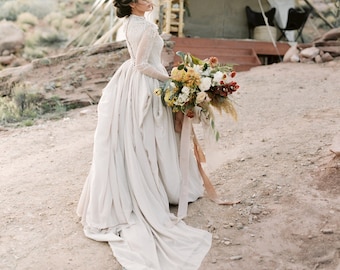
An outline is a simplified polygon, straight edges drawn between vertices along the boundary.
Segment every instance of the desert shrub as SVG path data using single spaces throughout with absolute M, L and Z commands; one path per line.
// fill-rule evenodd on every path
M 14 101 L 7 97 L 1 97 L 0 100 L 0 124 L 5 124 L 18 122 L 20 118 L 20 116 L 18 110 Z
M 92 5 L 93 4 L 93 0 L 79 0 L 78 2 L 83 4 L 84 5 Z
M 63 14 L 68 18 L 73 18 L 78 15 L 84 13 L 86 9 L 84 4 L 77 2 L 75 2 L 70 5 L 65 6 L 65 5 L 60 8 L 63 10 Z
M 0 13 L 0 19 L 5 19 L 15 21 L 19 15 L 23 13 L 28 12 L 34 15 L 40 19 L 57 8 L 57 3 L 53 0 L 8 0 L 1 6 Z
M 6 2 L 0 9 L 0 20 L 15 21 L 17 20 L 18 12 L 18 11 L 13 3 L 14 2 Z
M 44 17 L 43 21 L 48 25 L 58 30 L 60 29 L 63 21 L 65 17 L 59 12 L 52 12 Z
M 61 46 L 67 39 L 64 33 L 61 32 L 55 29 L 50 27 L 46 28 L 39 28 L 35 29 L 35 31 L 33 35 L 28 38 L 29 42 L 33 46 L 57 47 Z
M 4 125 L 8 124 L 19 123 L 26 126 L 34 124 L 34 121 L 39 118 L 56 119 L 63 117 L 67 109 L 58 97 L 54 97 L 47 99 L 39 92 L 34 92 L 28 87 L 24 85 L 17 85 L 13 90 L 13 95 L 10 97 L 0 97 L 0 124 Z
M 41 48 L 37 48 L 33 46 L 25 46 L 24 53 L 23 52 L 23 57 L 27 60 L 39 59 L 45 57 L 46 55 L 46 54 Z
M 16 94 L 11 98 L 7 97 L 0 99 L 0 118 L 1 124 L 15 123 L 23 121 L 29 119 L 33 119 L 37 117 L 38 115 L 37 98 L 39 97 L 33 94 L 28 94 L 25 92 L 20 92 Z
M 65 18 L 62 22 L 61 25 L 60 30 L 66 32 L 70 32 L 70 28 L 71 30 L 74 26 L 74 21 L 70 19 Z M 78 30 L 73 30 L 76 31 Z
M 27 24 L 33 26 L 34 26 L 38 24 L 38 18 L 32 14 L 27 12 L 23 13 L 22 13 L 18 16 L 17 21 L 18 23 L 22 25 L 23 24 Z
M 91 19 L 90 14 L 89 12 L 85 12 L 85 13 L 78 15 L 76 21 L 77 23 L 83 26 L 87 26 L 91 24 L 94 21 L 93 16 Z

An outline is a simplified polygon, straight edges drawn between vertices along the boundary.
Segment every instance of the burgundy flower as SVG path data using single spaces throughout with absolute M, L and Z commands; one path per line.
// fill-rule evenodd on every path
M 186 114 L 187 117 L 192 118 L 196 115 L 195 114 L 193 110 L 188 110 Z

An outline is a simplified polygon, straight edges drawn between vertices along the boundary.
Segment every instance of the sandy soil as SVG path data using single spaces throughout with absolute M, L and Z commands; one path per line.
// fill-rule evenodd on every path
M 340 62 L 325 65 L 307 64 L 280 64 L 258 67 L 246 72 L 241 72 L 236 76 L 241 88 L 235 96 L 239 118 L 236 123 L 230 117 L 218 116 L 217 123 L 222 137 L 218 145 L 211 149 L 206 149 L 208 160 L 206 170 L 220 195 L 233 200 L 241 200 L 240 204 L 232 206 L 220 206 L 205 198 L 189 205 L 189 215 L 185 221 L 193 226 L 203 228 L 213 233 L 213 245 L 201 268 L 205 270 L 244 270 L 285 269 L 290 270 L 315 269 L 340 270 L 340 181 L 339 160 L 330 150 L 333 139 L 340 133 Z M 70 112 L 67 117 L 60 121 L 42 122 L 35 126 L 15 129 L 0 128 L 0 269 L 96 269 L 100 270 L 120 269 L 107 244 L 95 242 L 85 238 L 75 210 L 82 187 L 90 166 L 93 136 L 96 123 L 96 105 Z

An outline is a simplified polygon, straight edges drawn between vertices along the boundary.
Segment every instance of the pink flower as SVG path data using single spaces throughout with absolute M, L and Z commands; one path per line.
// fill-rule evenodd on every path
M 218 63 L 218 58 L 216 57 L 210 57 L 209 59 L 209 63 L 211 67 L 215 67 Z

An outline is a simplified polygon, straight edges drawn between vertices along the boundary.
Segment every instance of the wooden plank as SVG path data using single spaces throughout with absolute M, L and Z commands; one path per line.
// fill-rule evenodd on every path
M 187 48 L 176 47 L 176 51 L 180 51 L 189 52 L 193 55 L 199 58 L 204 59 L 213 56 L 217 57 L 219 60 L 219 62 L 225 62 L 243 64 L 251 63 L 255 64 L 260 65 L 261 63 L 253 49 L 229 49 L 209 47 L 200 48 L 196 47 L 185 47 Z M 180 62 L 180 58 L 176 55 L 176 61 Z
M 188 52 L 193 54 L 194 56 L 196 52 L 202 53 L 200 52 L 205 52 L 205 54 L 207 54 L 206 52 L 208 51 L 210 55 L 212 53 L 211 57 L 212 56 L 215 54 L 224 55 L 246 55 L 250 56 L 255 54 L 254 50 L 246 48 L 248 49 L 239 48 L 241 49 L 233 48 L 219 48 L 204 46 L 206 47 L 190 47 L 190 51 L 187 51 L 189 47 L 176 46 L 176 50 L 178 51 L 182 51 L 188 53 Z
M 239 40 L 221 39 L 199 38 L 186 38 L 172 37 L 172 41 L 174 42 L 174 52 L 178 51 L 189 52 L 202 59 L 212 56 L 216 56 L 221 63 L 228 63 L 234 65 L 234 69 L 237 71 L 244 71 L 262 64 L 258 56 L 265 58 L 269 56 L 284 56 L 290 46 L 287 42 L 277 42 L 275 47 L 273 43 L 264 41 L 252 40 Z M 174 60 L 175 64 L 180 62 L 180 59 L 177 55 Z
M 264 41 L 250 40 L 239 40 L 219 39 L 197 38 L 181 38 L 173 37 L 172 39 L 175 43 L 175 48 L 177 43 L 179 47 L 190 47 L 188 48 L 196 47 L 205 47 L 207 46 L 217 48 L 233 48 L 254 49 L 257 55 L 276 55 L 283 56 L 287 51 L 290 47 L 288 43 L 284 42 L 276 42 L 276 48 L 273 43 Z

